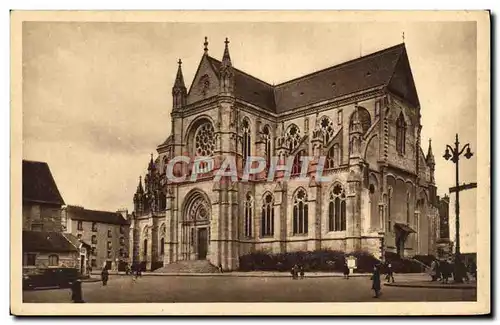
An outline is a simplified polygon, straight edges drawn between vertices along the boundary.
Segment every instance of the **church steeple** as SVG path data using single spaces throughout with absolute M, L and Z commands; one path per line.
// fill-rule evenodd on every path
M 134 210 L 136 214 L 141 214 L 144 210 L 144 190 L 142 184 L 142 177 L 139 177 L 139 183 L 137 187 L 136 192 L 133 199 L 134 203 Z
M 181 67 L 182 63 L 181 59 L 179 59 L 178 64 L 178 68 L 176 77 L 173 88 L 172 87 L 173 105 L 173 110 L 178 109 L 186 105 L 187 92 L 187 88 L 185 86 L 183 75 Z
M 142 178 L 140 175 L 139 180 L 139 181 L 136 191 L 136 195 L 139 194 L 143 194 L 144 192 L 144 190 L 142 184 Z
M 231 95 L 234 89 L 234 76 L 233 69 L 228 47 L 229 41 L 226 37 L 225 43 L 225 47 L 220 69 L 220 90 L 221 94 Z
M 155 166 L 153 158 L 153 154 L 151 152 L 151 156 L 150 161 L 148 166 L 148 170 L 150 171 L 155 169 Z

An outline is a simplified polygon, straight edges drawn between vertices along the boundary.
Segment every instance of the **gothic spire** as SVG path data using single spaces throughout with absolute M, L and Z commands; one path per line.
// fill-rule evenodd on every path
M 148 170 L 152 170 L 155 169 L 155 165 L 153 159 L 153 153 L 151 153 L 151 156 L 148 168 Z
M 429 166 L 435 166 L 435 159 L 432 151 L 432 147 L 431 143 L 432 141 L 433 140 L 429 139 L 429 144 L 428 151 L 426 159 Z
M 140 175 L 139 180 L 139 182 L 137 187 L 136 194 L 143 194 L 144 192 L 144 190 L 142 184 L 142 178 Z
M 174 85 L 174 88 L 178 88 L 180 89 L 185 88 L 185 85 L 182 71 L 181 64 L 182 66 L 182 62 L 180 58 L 178 61 L 178 68 L 176 77 Z
M 232 65 L 228 47 L 229 41 L 227 37 L 226 36 L 225 43 L 225 47 L 223 56 L 222 61 L 222 66 L 225 67 L 231 67 Z
M 187 92 L 185 85 L 181 67 L 182 63 L 181 59 L 179 59 L 178 64 L 178 68 L 176 77 L 173 88 L 172 89 L 173 105 L 173 109 L 176 110 L 181 108 L 186 104 Z

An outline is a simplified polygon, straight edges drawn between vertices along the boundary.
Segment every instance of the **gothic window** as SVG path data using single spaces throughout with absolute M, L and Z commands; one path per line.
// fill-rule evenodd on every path
M 398 153 L 401 154 L 405 154 L 406 129 L 406 123 L 403 115 L 402 112 L 401 112 L 396 122 L 396 148 Z
M 322 131 L 323 135 L 324 145 L 328 144 L 332 139 L 334 134 L 334 128 L 333 123 L 328 116 L 322 116 L 319 122 L 320 127 Z
M 253 213 L 253 199 L 250 193 L 247 193 L 244 208 L 244 231 L 245 237 L 252 237 L 252 233 L 253 233 L 252 229 Z
M 59 259 L 58 255 L 52 254 L 53 255 L 49 255 L 48 261 L 48 265 L 51 266 L 59 266 Z
M 269 127 L 270 126 L 265 125 L 263 129 L 263 138 L 265 142 L 265 154 L 266 164 L 267 168 L 269 168 L 271 160 L 272 153 L 271 150 L 271 131 Z
M 301 157 L 305 156 L 305 150 L 301 150 L 295 155 L 292 167 L 292 171 L 291 173 L 292 175 L 301 173 L 302 166 L 302 162 Z
M 286 134 L 286 140 L 287 146 L 290 151 L 290 152 L 294 151 L 297 146 L 299 145 L 301 138 L 300 133 L 300 129 L 294 124 L 293 124 L 288 127 Z
M 249 120 L 245 118 L 242 123 L 243 138 L 242 151 L 243 162 L 246 162 L 247 158 L 251 155 L 251 133 Z
M 210 79 L 208 75 L 206 74 L 201 77 L 199 82 L 201 94 L 202 94 L 204 98 L 206 96 L 210 86 Z
M 296 193 L 294 198 L 293 215 L 293 234 L 308 234 L 308 210 L 307 195 L 304 189 L 300 188 Z
M 196 132 L 194 137 L 195 151 L 195 155 L 204 157 L 212 156 L 215 148 L 215 138 L 214 129 L 212 123 L 207 121 L 200 125 Z
M 393 191 L 392 187 L 389 187 L 388 191 L 387 206 L 387 227 L 386 231 L 389 232 L 393 231 L 392 230 L 392 214 L 391 216 L 392 208 L 392 197 Z
M 350 129 L 352 129 L 355 119 L 355 117 L 357 117 L 357 121 L 360 123 L 362 131 L 363 134 L 367 132 L 371 126 L 371 118 L 370 114 L 366 108 L 359 106 L 357 106 L 355 111 L 352 115 L 350 122 Z
M 340 125 L 342 124 L 343 120 L 343 114 L 342 110 L 338 110 L 337 115 L 337 124 Z
M 330 192 L 329 199 L 329 207 L 328 211 L 329 221 L 329 231 L 346 231 L 346 197 L 344 188 L 340 184 L 336 184 Z
M 272 236 L 274 235 L 274 199 L 271 193 L 268 193 L 264 195 L 262 210 L 261 221 L 261 237 Z

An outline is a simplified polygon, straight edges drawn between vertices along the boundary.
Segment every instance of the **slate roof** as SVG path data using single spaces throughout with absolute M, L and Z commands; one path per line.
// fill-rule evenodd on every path
M 233 67 L 235 79 L 235 97 L 276 113 L 283 113 L 297 108 L 367 90 L 389 85 L 396 72 L 397 66 L 403 56 L 407 64 L 406 50 L 404 44 L 399 44 L 392 47 L 306 75 L 274 86 Z M 215 72 L 219 71 L 221 61 L 208 57 Z M 401 94 L 410 96 L 414 104 L 418 105 L 418 98 L 412 94 Z M 413 88 L 408 91 L 416 92 Z M 411 71 L 406 71 L 409 73 L 411 78 Z M 396 87 L 399 91 L 401 87 Z
M 63 233 L 63 236 L 73 245 L 78 248 L 80 247 L 80 244 L 82 244 L 88 248 L 92 247 L 89 244 L 70 233 Z
M 22 238 L 22 250 L 25 252 L 78 252 L 79 250 L 67 239 L 63 233 L 57 232 L 35 231 L 23 231 Z
M 28 201 L 61 205 L 65 204 L 63 199 L 58 189 L 49 167 L 47 163 L 43 162 L 31 161 L 23 160 L 22 172 L 23 182 L 23 186 L 22 190 L 23 194 L 23 201 Z
M 67 213 L 68 218 L 75 220 L 87 221 L 101 223 L 122 225 L 126 225 L 129 223 L 120 213 L 116 212 L 103 211 L 97 210 L 91 210 L 80 207 L 74 206 L 67 206 L 65 209 Z

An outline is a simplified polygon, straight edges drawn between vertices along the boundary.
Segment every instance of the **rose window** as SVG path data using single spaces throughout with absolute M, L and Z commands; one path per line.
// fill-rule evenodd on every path
M 195 156 L 209 156 L 213 155 L 213 152 L 215 148 L 214 129 L 211 123 L 207 122 L 200 126 L 196 132 L 195 137 Z

